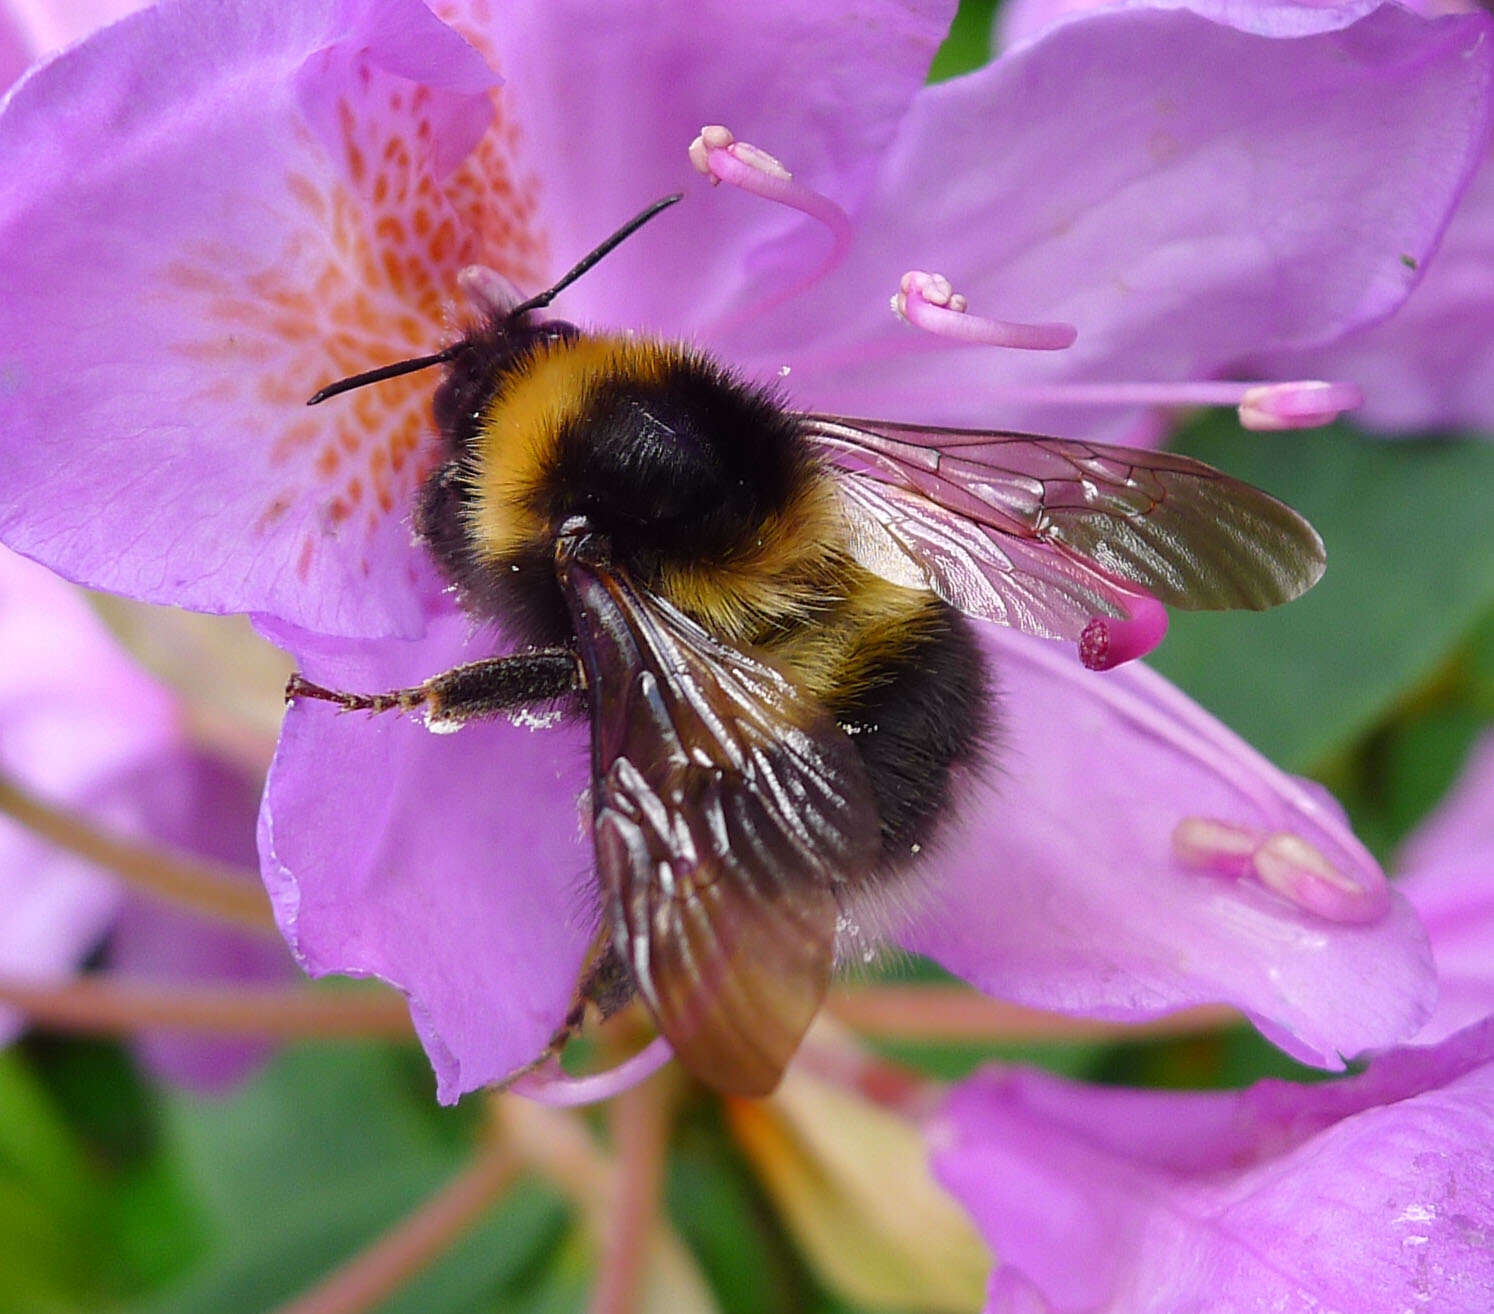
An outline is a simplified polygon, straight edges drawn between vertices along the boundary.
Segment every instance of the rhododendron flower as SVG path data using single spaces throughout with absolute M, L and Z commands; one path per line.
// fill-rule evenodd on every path
M 1354 380 L 1363 386 L 1363 402 L 1355 417 L 1371 427 L 1392 433 L 1454 428 L 1494 431 L 1494 202 L 1494 142 L 1487 133 L 1478 145 L 1478 166 L 1439 240 L 1422 257 L 1408 249 L 1399 256 L 1415 289 L 1400 306 L 1385 306 L 1337 341 L 1314 348 L 1252 354 L 1246 369 L 1269 378 L 1315 377 Z M 1266 35 L 1294 36 L 1340 24 L 1373 8 L 1373 0 L 1330 6 L 1283 0 L 1232 9 L 1232 19 Z M 1017 45 L 1074 14 L 1113 6 L 1115 0 L 1010 0 L 1000 11 L 1000 39 L 1003 45 Z M 1431 16 L 1477 13 L 1473 0 L 1421 0 L 1408 6 Z
M 1438 973 L 1439 1006 L 1410 1047 L 1375 1060 L 1364 1076 L 1310 1088 L 1269 1081 L 1247 1092 L 1195 1094 L 1090 1089 L 1032 1072 L 992 1069 L 959 1087 L 928 1129 L 936 1173 L 969 1209 L 1004 1263 L 992 1277 L 988 1310 L 1129 1314 L 1224 1300 L 1232 1307 L 1365 1309 L 1397 1306 L 1482 1310 L 1494 1288 L 1494 1261 L 1477 1238 L 1494 1223 L 1494 1143 L 1486 1132 L 1494 1106 L 1494 738 L 1484 737 L 1457 787 L 1403 848 L 1401 886 L 1427 925 Z
M 141 7 L 147 0 L 0 0 L 0 93 L 7 90 L 26 68 L 44 56 Z
M 1403 846 L 1398 862 L 1399 886 L 1426 926 L 1432 946 L 1438 982 L 1437 1010 L 1414 1039 L 1423 1045 L 1439 1042 L 1455 1031 L 1494 1014 L 1494 735 L 1484 734 L 1454 790 Z
M 104 828 L 252 869 L 256 783 L 240 771 L 188 745 L 171 697 L 126 657 L 77 593 L 40 567 L 0 551 L 0 647 L 6 663 L 0 682 L 0 766 L 7 778 L 51 806 L 73 809 Z M 107 936 L 109 966 L 123 978 L 145 981 L 266 981 L 280 978 L 289 967 L 283 950 L 268 938 L 210 922 L 127 893 L 117 880 L 6 818 L 0 820 L 0 976 L 44 985 L 73 974 Z M 265 1052 L 260 1044 L 146 1033 L 141 1042 L 145 1058 L 163 1075 L 198 1089 L 218 1090 L 242 1076 Z M 21 1016 L 4 1010 L 0 1038 L 11 1039 L 24 1024 Z
M 1494 136 L 1486 141 L 1480 167 L 1469 184 L 1415 290 L 1402 307 L 1383 322 L 1349 333 L 1342 342 L 1315 353 L 1284 353 L 1262 363 L 1269 372 L 1326 371 L 1365 381 L 1365 403 L 1359 417 L 1367 425 L 1390 432 L 1465 428 L 1494 433 L 1494 233 Z M 1474 12 L 1479 7 L 1471 0 L 1421 0 L 1410 7 L 1432 14 Z
M 1211 15 L 1143 6 L 1074 20 L 964 80 L 921 86 L 950 7 L 870 1 L 816 15 L 798 5 L 694 6 L 673 26 L 626 4 L 439 4 L 473 45 L 413 0 L 312 0 L 274 7 L 177 1 L 124 20 L 27 79 L 0 115 L 0 146 L 17 165 L 0 186 L 5 461 L 0 535 L 72 578 L 156 601 L 253 614 L 322 684 L 369 690 L 407 684 L 505 645 L 455 610 L 409 530 L 413 495 L 433 459 L 428 376 L 409 375 L 306 410 L 305 398 L 333 379 L 441 347 L 457 333 L 463 268 L 535 291 L 650 198 L 686 187 L 690 197 L 565 292 L 564 314 L 586 326 L 686 336 L 807 406 L 993 425 L 1092 425 L 1081 382 L 1136 402 L 1116 380 L 1189 385 L 1248 352 L 1325 341 L 1397 304 L 1411 282 L 1399 252 L 1426 255 L 1466 177 L 1484 121 L 1490 58 L 1480 19 L 1427 23 L 1393 6 L 1342 11 L 1296 39 L 1270 39 Z M 1010 706 L 1004 777 L 973 800 L 942 854 L 929 855 L 930 898 L 901 938 L 987 988 L 1057 1009 L 1139 1018 L 1208 998 L 1234 1001 L 1295 1052 L 1323 1063 L 1414 1031 L 1431 1002 L 1425 948 L 1413 919 L 1329 803 L 1280 774 L 1145 670 L 1086 676 L 1071 655 L 992 629 L 983 633 Z M 587 771 L 581 731 L 475 724 L 453 739 L 392 718 L 367 722 L 298 703 L 289 714 L 260 826 L 265 873 L 283 930 L 308 970 L 376 974 L 406 990 L 446 1100 L 531 1061 L 560 1021 L 594 928 L 587 838 L 576 805 Z M 978 337 L 1000 337 L 1001 317 L 1078 328 L 1078 343 L 1037 360 L 946 336 L 959 293 Z M 703 124 L 731 125 L 751 142 L 704 133 L 693 163 L 760 196 L 700 186 L 685 150 Z M 886 312 L 899 288 L 918 332 Z
M 1385 321 L 1346 336 L 1342 342 L 1318 351 L 1283 353 L 1255 361 L 1254 367 L 1286 378 L 1301 370 L 1365 380 L 1364 405 L 1358 416 L 1367 426 L 1390 433 L 1459 429 L 1494 433 L 1494 168 L 1492 143 L 1484 164 L 1470 184 L 1422 278 L 1407 302 Z
M 1184 1093 L 1087 1087 L 1033 1071 L 992 1069 L 959 1086 L 929 1128 L 936 1176 L 963 1202 L 1000 1259 L 990 1281 L 987 1314 L 1122 1314 L 1219 1308 L 1294 1311 L 1485 1310 L 1494 1287 L 1494 1254 L 1487 1242 L 1494 1220 L 1494 1020 L 1458 1033 L 1434 1048 L 1400 1050 L 1378 1058 L 1359 1076 L 1315 1086 L 1268 1081 L 1242 1092 Z

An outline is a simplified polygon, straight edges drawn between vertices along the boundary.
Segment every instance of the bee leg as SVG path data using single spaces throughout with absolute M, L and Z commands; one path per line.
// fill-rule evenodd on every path
M 570 1007 L 560 1027 L 550 1041 L 546 1053 L 557 1055 L 568 1040 L 581 1032 L 588 1006 L 595 1006 L 603 1022 L 629 1005 L 637 992 L 630 969 L 611 943 L 611 935 L 604 931 L 594 943 L 588 959 L 588 964 L 579 981 Z
M 595 956 L 577 988 L 578 1001 L 582 1008 L 588 1002 L 595 1004 L 603 1020 L 608 1019 L 628 1005 L 636 995 L 636 986 L 630 968 L 609 937 L 608 941 Z
M 560 1025 L 537 1057 L 509 1075 L 492 1089 L 503 1092 L 521 1078 L 558 1060 L 567 1043 L 582 1032 L 588 1006 L 595 1005 L 603 1022 L 630 1003 L 636 992 L 631 973 L 625 962 L 612 945 L 610 932 L 603 930 L 594 941 L 570 1006 Z
M 456 667 L 413 687 L 374 694 L 352 693 L 328 689 L 293 673 L 286 687 L 286 699 L 308 698 L 332 702 L 345 711 L 422 711 L 428 726 L 450 728 L 516 708 L 555 700 L 584 689 L 584 679 L 578 657 L 568 649 L 544 649 L 477 661 Z

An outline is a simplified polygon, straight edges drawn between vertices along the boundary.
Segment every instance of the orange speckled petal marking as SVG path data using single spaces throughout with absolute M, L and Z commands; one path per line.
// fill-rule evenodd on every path
M 457 270 L 477 258 L 525 277 L 538 243 L 527 215 L 473 183 L 466 160 L 500 162 L 512 203 L 520 172 L 506 161 L 517 130 L 493 116 L 493 73 L 477 52 L 415 0 L 325 0 L 265 22 L 252 5 L 233 6 L 205 33 L 174 11 L 139 14 L 62 57 L 12 100 L 0 122 L 7 157 L 38 162 L 0 196 L 5 272 L 1 412 L 19 452 L 0 517 L 9 541 L 77 579 L 141 597 L 211 610 L 262 611 L 334 635 L 416 634 L 424 626 L 408 522 L 411 497 L 429 460 L 431 376 L 411 376 L 308 411 L 304 401 L 319 385 L 354 371 L 434 349 L 456 334 Z M 507 260 L 488 234 L 505 236 L 516 255 Z
M 539 173 L 526 158 L 525 138 L 520 119 L 522 107 L 510 90 L 500 85 L 489 94 L 494 107 L 491 125 L 444 185 L 449 201 L 458 218 L 464 243 L 463 262 L 488 265 L 531 294 L 548 285 L 553 274 L 550 245 L 538 218 L 542 199 Z M 465 37 L 501 75 L 504 69 L 500 23 L 489 0 L 433 0 L 432 8 Z

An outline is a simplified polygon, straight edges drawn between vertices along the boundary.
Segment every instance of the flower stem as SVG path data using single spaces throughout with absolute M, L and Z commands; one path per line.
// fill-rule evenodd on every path
M 626 1209 L 630 1194 L 621 1189 L 624 1178 L 613 1156 L 602 1151 L 585 1120 L 572 1109 L 549 1108 L 519 1096 L 498 1094 L 489 1103 L 525 1168 L 545 1176 L 575 1201 L 588 1235 L 602 1238 L 599 1247 L 606 1248 L 617 1238 L 613 1228 L 619 1208 Z M 696 1263 L 665 1215 L 651 1212 L 646 1230 L 639 1230 L 637 1246 L 645 1253 L 635 1261 L 644 1266 L 638 1280 L 629 1280 L 630 1298 L 635 1306 L 642 1297 L 638 1282 L 648 1283 L 656 1277 L 682 1308 L 704 1308 L 710 1305 Z M 665 1069 L 633 1093 L 640 1097 L 653 1093 L 659 1118 L 660 1160 L 668 1133 L 668 1121 L 680 1093 L 679 1075 Z M 612 1299 L 602 1288 L 610 1281 L 614 1292 L 623 1293 L 623 1281 L 604 1277 L 592 1305 L 593 1314 L 604 1307 L 602 1299 Z M 660 1192 L 656 1182 L 647 1196 L 631 1193 L 636 1202 L 651 1199 L 656 1210 Z M 614 1127 L 614 1138 L 623 1140 L 621 1127 Z M 653 1133 L 638 1138 L 645 1146 Z M 630 1153 L 619 1143 L 619 1154 Z
M 518 1174 L 519 1162 L 508 1144 L 490 1129 L 467 1167 L 440 1190 L 366 1248 L 323 1279 L 317 1286 L 279 1308 L 276 1314 L 358 1314 L 373 1309 L 448 1250 L 505 1193 Z
M 975 1041 L 992 1043 L 1079 1042 L 1196 1034 L 1226 1027 L 1240 1020 L 1236 1011 L 1220 1005 L 1199 1006 L 1138 1023 L 1065 1016 L 986 997 L 965 986 L 888 985 L 843 989 L 832 994 L 826 1010 L 841 1023 L 856 1030 L 899 1039 L 935 1041 Z
M 45 802 L 6 777 L 0 776 L 0 812 L 56 846 L 105 868 L 135 888 L 235 925 L 275 933 L 275 921 L 256 873 L 192 856 L 168 847 L 132 840 L 103 830 L 78 813 Z
M 590 1217 L 598 1213 L 604 1205 L 610 1162 L 597 1145 L 585 1121 L 573 1111 L 547 1107 L 508 1093 L 489 1097 L 489 1110 L 528 1168 L 557 1183 Z
M 854 1093 L 859 1097 L 902 1116 L 916 1118 L 928 1113 L 940 1102 L 945 1088 L 911 1067 L 839 1039 L 821 1022 L 816 1033 L 812 1033 L 796 1057 L 795 1070 Z
M 279 1039 L 377 1036 L 404 1039 L 412 1034 L 405 1002 L 387 991 L 269 987 L 128 983 L 109 976 L 86 978 L 55 986 L 0 976 L 0 1003 L 20 1009 L 34 1024 L 97 1034 L 130 1035 L 146 1029 L 162 1028 Z
M 610 1109 L 610 1125 L 615 1152 L 609 1213 L 606 1222 L 597 1288 L 590 1303 L 591 1314 L 630 1314 L 638 1307 L 653 1233 L 658 1219 L 658 1209 L 669 1126 L 669 1110 L 660 1080 L 648 1080 L 615 1098 Z

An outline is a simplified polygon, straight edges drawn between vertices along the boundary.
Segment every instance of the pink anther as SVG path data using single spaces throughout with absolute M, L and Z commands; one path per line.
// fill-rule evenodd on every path
M 941 275 L 912 269 L 904 274 L 891 301 L 893 311 L 908 322 L 927 332 L 974 345 L 988 345 L 1031 350 L 1062 350 L 1072 345 L 1078 335 L 1075 326 L 1063 323 L 1041 323 L 1027 324 L 997 320 L 968 313 L 966 297 L 953 291 L 948 279 Z
M 1352 383 L 1315 380 L 1291 381 L 1250 386 L 1238 403 L 1238 413 L 1243 428 L 1260 431 L 1312 428 L 1332 423 L 1345 411 L 1357 408 L 1363 401 L 1362 391 Z
M 792 173 L 776 157 L 749 143 L 737 141 L 729 129 L 721 125 L 707 125 L 688 147 L 688 155 L 695 168 L 716 184 L 725 182 L 766 199 L 788 206 L 817 220 L 829 230 L 835 241 L 828 263 L 837 263 L 850 243 L 852 234 L 851 223 L 844 210 L 824 195 L 798 182 Z
M 1168 626 L 1168 615 L 1164 606 L 1153 596 L 1137 591 L 1128 595 L 1126 602 L 1130 613 L 1124 617 L 1095 617 L 1084 627 L 1079 640 L 1079 656 L 1089 670 L 1104 671 L 1144 655 L 1154 649 L 1165 636 Z
M 1235 878 L 1251 878 L 1299 907 L 1331 922 L 1355 924 L 1378 921 L 1389 908 L 1389 889 L 1383 878 L 1366 868 L 1367 885 L 1331 861 L 1314 843 L 1290 831 L 1268 832 L 1249 826 L 1206 817 L 1187 817 L 1175 827 L 1172 838 L 1173 853 L 1189 867 Z

